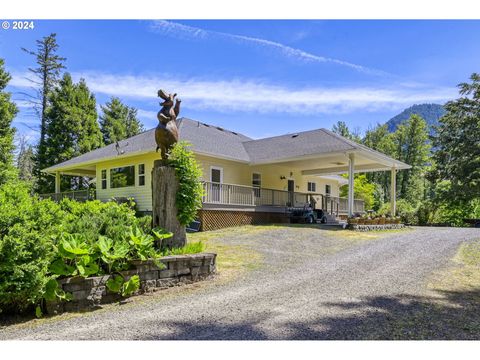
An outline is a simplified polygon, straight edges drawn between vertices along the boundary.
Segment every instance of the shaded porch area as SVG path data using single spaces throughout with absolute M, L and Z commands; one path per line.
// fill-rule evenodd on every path
M 204 209 L 217 210 L 238 210 L 268 212 L 279 212 L 283 213 L 290 207 L 302 207 L 310 205 L 314 208 L 324 210 L 326 213 L 338 216 L 348 214 L 348 199 L 319 193 L 308 193 L 280 190 L 258 187 L 222 183 L 208 182 L 203 183 L 204 194 L 203 201 Z M 365 212 L 364 201 L 360 199 L 354 199 L 354 213 L 361 213 Z

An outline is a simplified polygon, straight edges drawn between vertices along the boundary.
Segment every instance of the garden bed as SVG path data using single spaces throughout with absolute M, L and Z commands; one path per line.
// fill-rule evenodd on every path
M 140 288 L 135 294 L 147 293 L 181 284 L 190 283 L 206 279 L 216 272 L 216 254 L 212 253 L 200 253 L 191 255 L 177 255 L 164 257 L 158 260 L 165 266 L 158 267 L 154 261 L 133 261 L 134 269 L 126 271 L 120 271 L 119 274 L 126 280 L 135 275 L 138 275 L 140 279 Z M 111 292 L 106 285 L 108 280 L 115 275 L 104 275 L 92 277 L 71 277 L 58 280 L 59 288 L 68 293 L 72 293 L 72 301 L 46 301 L 46 309 L 49 314 L 59 314 L 68 311 L 79 311 L 93 309 L 103 304 L 118 301 L 123 299 L 120 294 Z

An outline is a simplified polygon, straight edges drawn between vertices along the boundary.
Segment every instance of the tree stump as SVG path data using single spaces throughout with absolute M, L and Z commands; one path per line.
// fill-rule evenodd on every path
M 180 224 L 177 218 L 176 196 L 179 186 L 174 167 L 168 166 L 163 160 L 155 160 L 152 172 L 152 208 L 153 226 L 162 228 L 174 234 L 173 237 L 163 240 L 162 247 L 166 246 L 168 248 L 185 246 L 186 242 L 186 233 L 185 226 Z

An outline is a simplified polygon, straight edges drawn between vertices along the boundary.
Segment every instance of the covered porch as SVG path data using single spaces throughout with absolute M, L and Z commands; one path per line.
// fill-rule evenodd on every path
M 81 189 L 83 190 L 62 189 L 62 177 L 67 176 L 72 177 L 70 176 L 82 177 L 91 179 L 95 179 L 96 175 L 96 169 L 94 165 L 87 167 L 80 167 L 68 169 L 62 169 L 62 171 L 45 171 L 49 169 L 43 171 L 47 176 L 51 176 L 55 178 L 55 191 L 51 193 L 40 194 L 40 198 L 45 199 L 51 199 L 55 201 L 60 201 L 65 198 L 80 201 L 94 200 L 96 197 L 95 189 Z
M 254 211 L 268 211 L 285 212 L 285 208 L 303 206 L 307 204 L 314 204 L 316 209 L 323 209 L 327 214 L 349 216 L 366 211 L 364 201 L 355 198 L 355 174 L 368 172 L 387 171 L 391 173 L 391 189 L 390 193 L 391 205 L 390 213 L 394 216 L 396 212 L 396 175 L 398 170 L 409 169 L 409 165 L 361 145 L 348 141 L 347 145 L 352 144 L 352 148 L 346 151 L 332 151 L 325 153 L 307 154 L 290 158 L 286 157 L 264 160 L 256 159 L 250 163 L 251 171 L 255 173 L 257 169 L 263 169 L 263 173 L 278 174 L 275 169 L 288 169 L 289 177 L 282 176 L 284 182 L 288 181 L 289 187 L 271 186 L 271 181 L 267 183 L 267 187 L 257 186 L 248 186 L 220 182 L 204 182 L 205 195 L 203 201 L 205 209 L 211 208 L 215 209 L 244 207 L 248 209 L 252 207 Z M 311 191 L 297 191 L 297 184 L 309 182 L 312 178 L 325 177 L 343 174 L 348 174 L 348 197 L 344 198 L 326 193 Z
M 203 182 L 204 195 L 203 198 L 203 208 L 213 210 L 244 209 L 267 212 L 279 212 L 283 213 L 288 207 L 301 207 L 312 204 L 315 208 L 324 210 L 325 212 L 336 216 L 347 215 L 348 211 L 348 199 L 327 194 L 298 192 L 232 184 L 209 182 Z M 365 212 L 364 201 L 360 199 L 354 199 L 354 213 L 361 213 Z

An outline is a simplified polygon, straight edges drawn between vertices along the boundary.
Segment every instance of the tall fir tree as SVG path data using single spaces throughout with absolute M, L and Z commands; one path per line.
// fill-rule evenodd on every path
M 378 125 L 367 131 L 362 141 L 363 144 L 371 148 L 387 155 L 395 157 L 396 156 L 395 151 L 394 135 L 388 131 L 387 125 Z M 390 178 L 391 174 L 388 172 L 369 172 L 367 175 L 367 179 L 375 184 L 374 198 L 375 196 L 374 205 L 374 209 L 378 210 L 384 203 L 389 201 L 390 197 Z
M 101 106 L 102 114 L 100 117 L 100 125 L 104 143 L 107 145 L 127 138 L 138 134 L 143 131 L 143 127 L 137 118 L 137 110 L 123 104 L 120 99 L 116 97 L 112 97 L 104 106 Z
M 45 142 L 47 129 L 47 113 L 49 105 L 49 98 L 50 94 L 57 85 L 60 77 L 61 70 L 65 69 L 64 63 L 66 58 L 57 55 L 58 47 L 55 33 L 53 33 L 36 41 L 37 47 L 35 51 L 22 48 L 23 51 L 35 57 L 37 67 L 33 68 L 29 68 L 35 79 L 31 79 L 32 83 L 37 84 L 37 96 L 35 96 L 33 102 L 36 112 L 40 119 L 40 138 L 36 150 L 34 172 L 38 184 L 42 184 L 49 181 L 41 171 L 48 163 L 46 156 L 47 151 Z
M 14 138 L 15 130 L 12 126 L 12 122 L 18 112 L 18 108 L 16 106 L 11 100 L 11 94 L 5 91 L 7 85 L 11 78 L 10 74 L 4 69 L 4 60 L 0 58 L 0 185 L 1 185 L 15 177 L 15 169 L 13 163 Z
M 51 104 L 47 113 L 47 123 L 45 144 L 46 150 L 46 167 L 65 161 L 100 147 L 103 145 L 102 136 L 97 120 L 96 101 L 94 96 L 89 90 L 83 78 L 77 85 L 73 82 L 70 74 L 65 73 L 57 88 L 53 90 L 49 99 Z M 61 190 L 82 188 L 87 185 L 85 179 L 77 177 L 71 178 L 62 177 Z M 54 192 L 54 177 L 44 178 L 38 187 L 40 192 Z
M 126 128 L 127 138 L 138 134 L 144 131 L 145 131 L 145 129 L 143 125 L 139 120 L 137 117 L 137 112 L 139 111 L 135 108 L 131 107 L 129 107 L 127 119 L 126 124 Z
M 428 140 L 429 133 L 427 124 L 424 119 L 417 115 L 412 115 L 409 119 L 398 127 L 394 135 L 397 151 L 397 158 L 413 167 L 411 169 L 400 171 L 397 180 L 397 186 L 400 197 L 406 199 L 412 206 L 417 206 L 424 196 L 424 180 L 426 173 L 426 167 L 429 160 L 431 146 Z
M 31 182 L 34 181 L 33 171 L 34 165 L 34 150 L 32 145 L 28 144 L 25 137 L 20 137 L 18 147 L 17 166 L 18 172 L 18 176 L 20 180 Z
M 459 85 L 459 98 L 449 102 L 444 106 L 447 112 L 440 120 L 440 124 L 437 128 L 437 134 L 434 139 L 433 144 L 436 150 L 433 157 L 434 167 L 430 177 L 444 185 L 440 195 L 445 201 L 464 205 L 480 198 L 480 74 L 474 73 L 470 77 L 471 83 L 463 83 Z
M 346 123 L 342 121 L 339 121 L 331 127 L 333 132 L 346 138 L 352 140 L 356 142 L 361 142 L 361 139 L 360 134 L 358 129 L 354 129 L 353 131 L 350 130 Z

